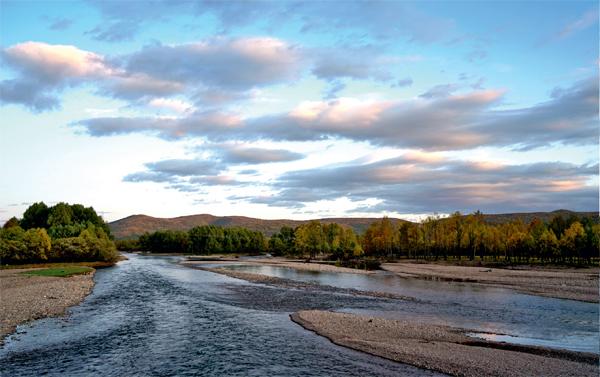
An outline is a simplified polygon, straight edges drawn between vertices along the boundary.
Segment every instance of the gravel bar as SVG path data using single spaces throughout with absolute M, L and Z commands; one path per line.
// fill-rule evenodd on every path
M 405 321 L 402 321 L 326 311 L 312 310 L 296 312 L 289 317 L 303 327 L 329 339 L 335 344 L 407 364 L 456 376 L 474 377 L 485 376 L 571 376 L 575 377 L 598 376 L 598 355 L 592 354 L 530 346 L 514 345 L 505 343 L 474 340 L 464 334 L 470 330 Z
M 47 317 L 54 317 L 63 315 L 68 308 L 81 302 L 91 291 L 94 285 L 93 276 L 95 269 L 87 274 L 64 277 L 29 276 L 21 273 L 33 269 L 8 269 L 0 271 L 0 346 L 3 342 L 5 337 L 14 332 L 17 326 L 31 321 Z

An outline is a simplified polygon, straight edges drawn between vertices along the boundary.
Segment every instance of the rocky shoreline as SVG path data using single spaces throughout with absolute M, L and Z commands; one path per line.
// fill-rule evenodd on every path
M 49 317 L 55 317 L 63 315 L 69 307 L 79 304 L 92 290 L 94 285 L 93 277 L 95 270 L 87 274 L 64 277 L 25 276 L 21 273 L 32 269 L 9 269 L 0 271 L 0 296 L 1 300 L 0 311 L 0 345 L 4 343 L 4 338 L 15 331 L 17 326 L 34 320 Z
M 464 334 L 469 330 L 420 323 L 409 321 L 402 321 L 326 311 L 311 310 L 294 313 L 289 317 L 303 327 L 329 339 L 335 344 L 388 359 L 455 376 L 475 377 L 482 376 L 505 376 L 509 377 L 532 376 L 598 376 L 598 355 L 571 351 L 476 340 Z

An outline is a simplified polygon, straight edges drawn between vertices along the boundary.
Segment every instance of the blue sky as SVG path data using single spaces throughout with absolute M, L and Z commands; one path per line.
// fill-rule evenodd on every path
M 413 219 L 426 214 L 475 211 L 496 212 L 598 209 L 598 3 L 594 1 L 460 2 L 272 2 L 115 1 L 0 2 L 0 163 L 4 178 L 0 184 L 0 222 L 21 214 L 29 203 L 68 201 L 92 205 L 110 221 L 135 213 L 166 217 L 198 213 L 276 218 L 306 218 L 340 216 L 398 216 Z

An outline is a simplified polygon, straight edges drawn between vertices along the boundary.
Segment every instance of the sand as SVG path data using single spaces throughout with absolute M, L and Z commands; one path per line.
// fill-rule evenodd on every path
M 579 376 L 598 376 L 598 355 L 557 350 L 540 347 L 521 346 L 473 339 L 463 334 L 469 330 L 425 324 L 409 321 L 402 321 L 325 311 L 310 310 L 297 312 L 291 315 L 291 319 L 305 328 L 329 339 L 336 344 L 392 360 L 456 376 Z
M 81 302 L 91 291 L 94 285 L 93 276 L 94 271 L 88 274 L 71 276 L 66 278 L 60 277 L 26 276 L 21 273 L 32 269 L 9 269 L 0 271 L 0 345 L 6 336 L 15 331 L 16 326 L 30 321 L 47 317 L 61 316 L 65 313 L 66 309 Z
M 384 263 L 381 268 L 402 277 L 437 280 L 458 281 L 514 289 L 524 293 L 542 296 L 599 303 L 599 283 L 598 268 L 576 269 L 572 268 L 556 269 L 545 268 L 533 269 L 514 269 L 458 266 L 422 263 Z

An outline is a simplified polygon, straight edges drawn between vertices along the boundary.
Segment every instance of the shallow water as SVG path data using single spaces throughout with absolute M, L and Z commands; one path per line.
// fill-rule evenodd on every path
M 386 303 L 381 308 L 348 308 L 343 311 L 382 316 L 388 318 L 406 318 L 472 329 L 493 334 L 498 341 L 533 345 L 537 345 L 581 351 L 599 353 L 599 309 L 597 304 L 535 296 L 518 293 L 512 290 L 462 283 L 401 278 L 388 273 L 366 274 L 337 273 L 304 271 L 275 266 L 243 265 L 231 265 L 225 267 L 246 272 L 256 273 L 294 280 L 311 282 L 345 288 L 364 290 L 389 292 L 416 298 L 417 302 Z
M 431 376 L 437 374 L 336 346 L 323 338 L 303 329 L 289 320 L 289 312 L 300 308 L 353 309 L 362 310 L 385 307 L 386 303 L 382 300 L 355 297 L 327 292 L 288 290 L 247 283 L 209 272 L 187 268 L 176 264 L 177 258 L 143 257 L 128 254 L 130 259 L 114 267 L 96 271 L 94 292 L 80 305 L 73 308 L 67 318 L 41 320 L 19 328 L 17 333 L 8 338 L 0 353 L 0 376 L 87 376 L 91 375 L 112 376 L 192 376 L 196 375 L 217 376 Z

